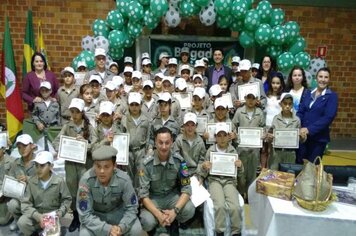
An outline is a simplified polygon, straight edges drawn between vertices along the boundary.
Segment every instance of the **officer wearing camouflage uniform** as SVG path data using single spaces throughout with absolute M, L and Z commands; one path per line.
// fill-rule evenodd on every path
M 169 231 L 170 235 L 179 235 L 178 222 L 185 222 L 192 218 L 195 212 L 195 208 L 190 199 L 191 189 L 188 169 L 184 160 L 179 154 L 171 151 L 173 140 L 171 131 L 166 127 L 162 127 L 157 131 L 155 139 L 156 149 L 153 156 L 148 156 L 143 160 L 142 172 L 140 172 L 140 182 L 139 197 L 143 205 L 140 216 L 141 222 L 144 230 L 150 235 L 154 235 L 154 231 L 157 224 L 164 226 L 170 226 Z
M 138 211 L 138 200 L 129 177 L 126 173 L 116 168 L 116 160 L 117 150 L 110 146 L 102 146 L 94 151 L 92 155 L 95 165 L 84 174 L 80 181 L 76 204 L 81 223 L 80 236 L 105 235 L 126 235 L 139 236 L 143 233 L 141 225 L 136 215 Z

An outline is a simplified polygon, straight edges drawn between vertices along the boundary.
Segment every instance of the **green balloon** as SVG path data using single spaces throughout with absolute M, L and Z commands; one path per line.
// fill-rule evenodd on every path
M 131 0 L 116 0 L 116 4 L 117 8 L 120 12 L 124 18 L 128 18 L 129 7 L 130 3 Z
M 255 45 L 255 41 L 253 32 L 252 32 L 245 30 L 241 32 L 239 38 L 240 45 L 244 48 L 250 48 L 254 46 Z
M 131 1 L 129 5 L 128 12 L 129 10 L 128 14 L 130 21 L 138 21 L 142 19 L 144 15 L 144 10 L 142 5 L 136 1 Z
M 139 3 L 143 6 L 149 6 L 150 4 L 150 0 L 138 0 Z
M 104 20 L 98 19 L 96 19 L 93 24 L 92 27 L 92 29 L 94 33 L 94 37 L 101 36 L 105 36 L 103 37 L 107 38 L 109 33 L 109 28 Z
M 167 12 L 168 8 L 168 1 L 164 0 L 150 0 L 150 9 L 151 11 L 154 16 L 159 18 L 163 16 Z
M 286 32 L 283 26 L 278 26 L 280 25 L 273 27 L 271 38 L 271 44 L 274 45 L 283 45 L 285 43 L 286 39 Z
M 78 64 L 80 61 L 80 55 L 77 56 L 72 60 L 71 67 L 75 69 L 77 71 Z
M 217 23 L 217 26 L 220 28 L 229 28 L 231 24 L 232 20 L 232 19 L 231 15 L 221 16 L 222 15 L 217 15 L 216 19 Z
M 182 0 L 180 3 L 180 12 L 182 17 L 189 17 L 195 15 L 198 11 L 199 13 L 200 7 L 198 5 L 194 4 L 195 3 L 191 0 Z
M 284 11 L 280 8 L 276 8 L 278 9 L 273 9 L 270 22 L 270 26 L 273 27 L 279 25 L 281 25 L 284 21 L 285 15 Z
M 292 43 L 299 37 L 300 33 L 300 28 L 298 23 L 294 21 L 288 21 L 284 26 L 285 30 L 286 28 L 287 35 L 286 39 L 286 43 Z
M 235 19 L 244 19 L 248 9 L 247 6 L 246 1 L 244 0 L 236 0 L 232 2 L 231 13 L 232 17 Z
M 252 9 L 252 7 L 254 0 L 244 0 L 246 1 L 247 9 Z
M 290 52 L 294 55 L 298 54 L 300 52 L 304 51 L 305 47 L 306 47 L 306 43 L 304 38 L 302 37 L 298 37 L 296 41 L 289 47 L 289 52 Z
M 107 25 L 112 29 L 117 30 L 121 30 L 123 26 L 124 23 L 124 19 L 122 15 L 119 10 L 113 10 L 108 13 L 106 21 Z
M 131 38 L 135 38 L 139 37 L 142 32 L 143 27 L 140 22 L 136 22 L 130 21 L 129 20 L 127 28 L 128 30 L 128 34 Z
M 128 48 L 132 46 L 134 42 L 134 38 L 130 37 L 128 32 L 128 28 L 126 27 L 124 27 L 122 33 L 123 31 L 123 36 L 124 36 L 123 40 L 124 40 L 123 46 L 124 48 Z
M 85 50 L 83 51 L 79 54 L 79 60 L 81 61 L 85 61 L 88 67 L 88 69 L 91 69 L 95 67 L 95 62 L 94 57 L 95 59 L 94 53 L 90 51 Z
M 292 53 L 288 52 L 284 52 L 278 57 L 277 61 L 278 69 L 282 71 L 285 71 L 291 69 L 294 65 L 294 57 Z
M 192 0 L 195 5 L 202 7 L 204 7 L 208 5 L 210 0 Z
M 282 54 L 282 46 L 269 45 L 266 50 L 266 53 L 272 57 L 273 59 L 277 59 L 280 54 Z
M 121 47 L 123 46 L 124 36 L 122 32 L 118 30 L 112 30 L 109 34 L 108 38 L 109 42 L 109 45 L 112 47 Z
M 153 14 L 150 9 L 151 8 L 147 8 L 145 11 L 144 16 L 144 24 L 147 28 L 151 30 L 155 29 L 158 25 L 160 21 L 160 19 L 153 15 Z
M 295 64 L 301 67 L 305 70 L 309 67 L 310 61 L 310 55 L 308 53 L 304 52 L 299 52 L 299 53 L 295 55 Z
M 262 0 L 264 1 L 259 2 L 256 9 L 257 9 L 259 15 L 261 19 L 261 23 L 269 23 L 272 15 L 272 6 L 270 2 L 266 0 Z
M 230 30 L 234 32 L 238 32 L 243 30 L 244 28 L 244 19 L 240 19 L 236 20 L 233 19 L 231 24 L 230 25 Z
M 124 53 L 124 49 L 122 48 L 118 48 L 110 47 L 109 50 L 108 54 L 112 57 L 113 60 L 119 60 L 123 57 Z
M 255 33 L 255 39 L 257 43 L 261 46 L 266 45 L 268 44 L 271 38 L 272 31 L 271 27 L 267 24 L 261 24 L 258 28 Z
M 215 0 L 214 4 L 218 15 L 225 16 L 230 15 L 230 13 L 232 5 L 232 0 Z
M 248 11 L 247 12 L 245 19 L 245 28 L 248 30 L 253 31 L 257 29 L 260 23 L 260 17 L 257 11 L 258 10 L 252 9 Z

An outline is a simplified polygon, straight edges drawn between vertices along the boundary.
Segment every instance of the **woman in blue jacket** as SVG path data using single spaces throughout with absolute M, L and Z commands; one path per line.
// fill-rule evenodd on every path
M 330 90 L 328 86 L 330 78 L 330 70 L 327 68 L 321 68 L 317 73 L 316 77 L 317 81 L 317 87 L 310 93 L 307 96 L 300 105 L 297 115 L 301 121 L 300 135 L 307 138 L 307 141 L 300 146 L 300 158 L 307 159 L 312 162 L 318 156 L 322 157 L 327 144 L 330 140 L 330 127 L 337 113 L 338 105 L 338 97 L 336 93 Z M 303 161 L 299 159 L 296 161 L 300 163 Z

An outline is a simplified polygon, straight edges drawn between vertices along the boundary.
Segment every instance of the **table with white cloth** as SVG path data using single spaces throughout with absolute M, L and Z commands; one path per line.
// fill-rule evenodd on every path
M 299 206 L 296 201 L 288 201 L 260 194 L 256 192 L 256 181 L 250 185 L 248 192 L 250 211 L 250 218 L 253 225 L 258 231 L 257 235 L 264 236 L 286 236 L 301 235 L 306 236 L 310 235 L 327 236 L 356 236 L 356 206 L 337 202 L 332 203 L 325 211 L 319 212 L 315 212 L 307 210 Z

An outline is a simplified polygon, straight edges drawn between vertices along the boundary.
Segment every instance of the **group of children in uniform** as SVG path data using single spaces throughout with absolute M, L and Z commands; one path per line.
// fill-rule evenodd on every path
M 63 84 L 58 90 L 56 99 L 50 97 L 52 87 L 45 81 L 40 84 L 40 92 L 43 102 L 35 104 L 32 116 L 38 130 L 54 125 L 62 125 L 62 129 L 51 145 L 58 151 L 60 136 L 64 135 L 88 141 L 87 162 L 83 164 L 65 160 L 65 181 L 52 175 L 53 156 L 50 152 L 42 151 L 35 156 L 35 146 L 30 136 L 26 134 L 18 137 L 16 143 L 22 157 L 12 163 L 12 168 L 7 164 L 1 165 L 5 173 L 28 183 L 24 200 L 12 199 L 8 202 L 8 210 L 15 219 L 21 231 L 26 234 L 38 230 L 41 225 L 43 213 L 55 210 L 60 218 L 72 207 L 74 216 L 73 223 L 74 230 L 80 224 L 75 205 L 80 178 L 93 164 L 91 157 L 92 151 L 102 145 L 111 145 L 115 134 L 126 133 L 130 134 L 129 151 L 129 166 L 123 167 L 131 178 L 135 189 L 139 188 L 140 165 L 145 155 L 151 155 L 154 149 L 154 132 L 163 126 L 168 127 L 173 133 L 174 143 L 172 151 L 178 152 L 184 157 L 191 176 L 195 175 L 202 184 L 206 184 L 214 204 L 216 230 L 220 233 L 225 230 L 225 202 L 228 203 L 232 226 L 232 233 L 238 235 L 241 231 L 241 220 L 239 214 L 238 193 L 242 194 L 246 199 L 248 186 L 254 181 L 259 163 L 259 148 L 240 148 L 237 127 L 265 127 L 267 116 L 270 128 L 300 128 L 300 122 L 293 111 L 293 96 L 283 92 L 282 79 L 277 73 L 271 80 L 267 97 L 275 102 L 263 102 L 264 91 L 260 91 L 261 98 L 254 91 L 245 95 L 244 102 L 238 100 L 237 86 L 258 80 L 251 75 L 251 62 L 233 57 L 233 84 L 229 86 L 229 79 L 221 75 L 218 84 L 212 85 L 207 94 L 205 71 L 207 62 L 203 59 L 196 61 L 195 66 L 181 65 L 179 72 L 176 58 L 169 59 L 167 72 L 154 74 L 150 71 L 151 62 L 147 55 L 142 61 L 143 71 L 136 71 L 127 64 L 122 76 L 116 75 L 104 83 L 100 75 L 91 75 L 86 83 L 78 87 L 75 80 L 75 70 L 67 66 L 61 73 Z M 210 156 L 211 152 L 240 154 L 234 163 L 238 171 L 235 177 L 214 176 L 209 174 L 211 167 Z M 295 162 L 294 150 L 275 149 L 270 155 L 269 168 L 277 169 L 280 162 Z M 211 135 L 206 131 L 197 133 L 200 118 L 205 118 L 208 122 L 216 124 L 213 143 L 208 142 Z M 192 98 L 192 107 L 182 109 L 179 100 L 172 93 L 190 93 Z M 0 163 L 8 163 L 8 159 L 4 153 L 6 145 L 0 145 Z M 273 139 L 271 132 L 267 132 L 261 139 L 270 143 Z M 89 113 L 95 113 L 95 125 L 87 118 Z M 231 104 L 223 97 L 227 94 L 231 95 Z M 109 68 L 116 67 L 113 73 L 118 73 L 118 66 L 114 64 Z M 25 226 L 30 222 L 32 228 Z M 48 200 L 48 194 L 54 197 Z M 86 66 L 81 62 L 80 67 Z M 37 188 L 42 186 L 42 191 Z

